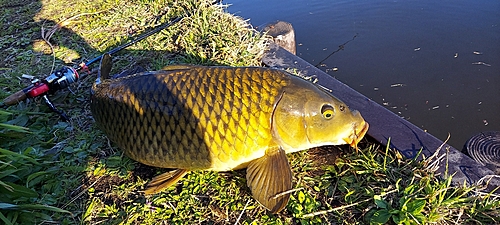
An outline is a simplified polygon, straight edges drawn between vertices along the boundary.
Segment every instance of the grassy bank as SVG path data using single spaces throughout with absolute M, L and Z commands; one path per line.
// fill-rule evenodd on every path
M 494 224 L 500 221 L 498 197 L 484 193 L 477 187 L 450 186 L 450 175 L 440 180 L 431 167 L 433 160 L 418 162 L 402 158 L 396 151 L 364 141 L 358 153 L 347 147 L 326 147 L 289 155 L 294 175 L 294 189 L 290 202 L 284 211 L 272 216 L 252 198 L 246 184 L 244 171 L 219 173 L 198 171 L 190 173 L 175 186 L 157 195 L 144 196 L 141 191 L 150 179 L 164 170 L 144 166 L 127 158 L 95 126 L 89 110 L 89 89 L 96 76 L 91 70 L 89 75 L 69 90 L 60 91 L 50 98 L 71 117 L 71 121 L 63 122 L 38 99 L 30 100 L 0 111 L 0 224 L 236 224 L 314 224 L 333 223 L 366 224 L 401 223 L 405 224 L 446 223 Z M 113 56 L 114 63 L 113 74 L 137 66 L 152 70 L 178 63 L 239 66 L 260 65 L 259 59 L 267 40 L 250 29 L 246 22 L 228 14 L 219 6 L 210 7 L 208 1 L 197 0 L 177 1 L 106 1 L 0 1 L 0 77 L 1 99 L 28 85 L 29 81 L 18 78 L 25 73 L 43 78 L 62 65 L 73 65 L 95 57 L 176 16 L 192 12 L 191 16 L 171 27 L 136 44 Z

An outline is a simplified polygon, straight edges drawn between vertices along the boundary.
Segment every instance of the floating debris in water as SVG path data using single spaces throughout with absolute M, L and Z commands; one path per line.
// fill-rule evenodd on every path
M 432 110 L 438 109 L 440 106 L 438 105 L 433 107 L 432 106 Z
M 374 87 L 374 90 L 377 91 L 380 89 L 378 87 Z
M 484 118 L 483 122 L 486 127 L 488 125 L 488 121 L 485 119 Z
M 473 54 L 478 55 L 482 55 L 483 53 L 478 51 L 474 51 Z
M 471 64 L 478 65 L 484 65 L 490 67 L 488 66 L 492 66 L 491 65 L 481 61 L 477 61 L 479 62 L 474 62 Z
M 338 71 L 338 68 L 336 67 L 334 67 L 330 69 L 327 68 L 325 71 L 327 74 L 330 70 L 331 71 L 335 72 Z
M 422 48 L 419 47 L 417 48 L 415 48 L 414 51 L 418 51 Z
M 396 83 L 398 84 L 391 84 L 391 87 L 402 87 L 407 85 L 400 83 Z
M 390 104 L 387 102 L 383 102 L 384 107 L 385 106 L 388 106 Z

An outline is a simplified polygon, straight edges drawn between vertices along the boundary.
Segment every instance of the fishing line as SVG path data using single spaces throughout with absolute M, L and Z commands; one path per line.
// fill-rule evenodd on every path
M 339 45 L 338 49 L 334 51 L 325 58 L 322 60 L 317 64 L 314 66 L 317 67 L 321 65 L 321 64 L 333 55 L 338 52 L 342 50 L 344 50 L 346 44 L 347 44 L 352 41 L 357 37 L 358 33 L 356 33 L 351 40 L 349 40 L 344 43 L 340 45 Z

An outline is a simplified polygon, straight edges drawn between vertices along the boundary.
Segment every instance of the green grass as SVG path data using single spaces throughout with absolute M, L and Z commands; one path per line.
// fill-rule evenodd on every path
M 245 171 L 238 171 L 221 173 L 198 171 L 190 173 L 175 186 L 157 195 L 145 196 L 141 192 L 150 179 L 165 170 L 144 166 L 125 157 L 95 126 L 89 110 L 89 89 L 95 78 L 94 72 L 69 89 L 50 96 L 54 103 L 71 117 L 71 122 L 62 122 L 37 98 L 0 110 L 0 224 L 236 224 L 374 224 L 427 224 L 494 224 L 500 221 L 498 196 L 481 192 L 480 187 L 455 186 L 451 185 L 451 175 L 437 176 L 429 165 L 433 159 L 421 162 L 405 159 L 396 152 L 372 142 L 365 142 L 358 153 L 347 147 L 326 147 L 296 153 L 289 156 L 294 176 L 292 197 L 285 210 L 275 215 L 270 214 L 253 199 L 246 185 Z M 30 82 L 19 78 L 23 73 L 43 78 L 62 65 L 73 65 L 95 57 L 176 16 L 193 11 L 191 17 L 114 55 L 114 73 L 139 65 L 150 70 L 156 70 L 170 64 L 181 63 L 239 66 L 260 65 L 259 59 L 267 41 L 266 37 L 257 34 L 242 20 L 223 12 L 220 7 L 209 7 L 207 1 L 107 1 L 23 1 L 17 2 L 0 0 L 0 86 L 2 99 L 26 86 Z

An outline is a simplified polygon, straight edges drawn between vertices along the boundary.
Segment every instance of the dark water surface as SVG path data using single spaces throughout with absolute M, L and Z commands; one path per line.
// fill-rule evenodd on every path
M 459 150 L 470 136 L 483 131 L 500 130 L 500 0 L 420 0 L 402 1 L 366 0 L 351 1 L 313 0 L 256 0 L 252 1 L 230 0 L 223 3 L 232 4 L 228 9 L 229 12 L 247 19 L 255 26 L 276 20 L 291 22 L 295 29 L 297 44 L 297 55 L 314 65 L 319 63 L 340 45 L 356 36 L 354 40 L 346 44 L 345 48 L 324 61 L 324 65 L 318 67 L 358 91 L 442 140 L 451 135 L 449 143 Z

